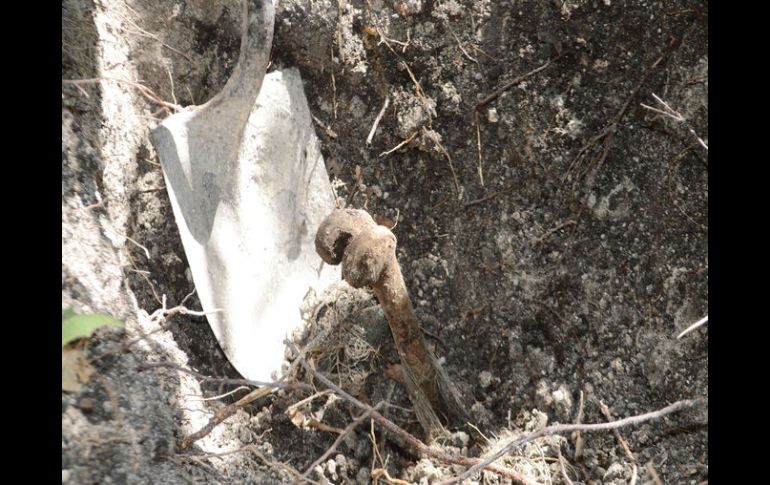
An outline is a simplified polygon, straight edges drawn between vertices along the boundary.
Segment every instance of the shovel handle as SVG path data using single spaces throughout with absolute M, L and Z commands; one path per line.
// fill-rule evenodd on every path
M 206 106 L 215 107 L 229 100 L 237 102 L 246 109 L 248 114 L 259 93 L 270 57 L 274 26 L 274 6 L 272 0 L 243 0 L 243 14 L 241 44 L 238 62 L 222 91 L 209 101 Z

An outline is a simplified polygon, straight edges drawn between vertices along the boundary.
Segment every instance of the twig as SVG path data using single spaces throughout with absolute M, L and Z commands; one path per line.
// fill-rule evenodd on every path
M 572 481 L 569 477 L 566 471 L 564 464 L 564 460 L 559 447 L 558 452 L 558 457 L 562 476 L 567 485 L 573 485 Z
M 196 432 L 183 438 L 180 444 L 180 450 L 184 450 L 198 440 L 206 436 L 219 424 L 237 412 L 241 408 L 252 402 L 273 392 L 278 388 L 277 385 L 284 386 L 283 382 L 293 373 L 299 363 L 296 362 L 291 365 L 289 369 L 273 386 L 258 388 L 245 396 L 236 402 L 218 410 L 213 418 L 202 428 Z M 302 351 L 298 352 L 298 358 L 302 358 L 306 352 L 326 336 L 326 332 L 320 332 L 317 336 L 313 338 Z M 242 380 L 233 379 L 228 381 L 234 384 L 243 384 Z M 304 388 L 313 389 L 310 385 Z
M 408 44 L 390 39 L 385 36 L 380 28 L 376 18 L 372 17 L 377 32 L 381 40 L 396 57 L 406 70 L 410 78 L 415 86 L 418 97 L 420 98 L 427 111 L 428 101 L 420 84 L 417 80 L 406 61 L 393 49 L 389 42 L 389 40 L 404 46 L 404 51 Z M 428 112 L 428 119 L 429 117 L 428 125 L 431 125 L 432 118 Z M 371 5 L 368 6 L 371 10 Z
M 439 151 L 444 154 L 447 158 L 450 170 L 452 175 L 455 188 L 459 201 L 462 197 L 462 193 L 456 172 L 450 155 L 448 152 L 440 142 L 437 133 L 433 130 L 428 130 L 424 125 L 422 129 L 424 135 L 429 139 L 434 142 Z
M 149 88 L 139 83 L 118 78 L 104 77 L 97 77 L 99 78 L 81 79 L 63 79 L 62 84 L 72 85 L 76 86 L 90 84 L 97 84 L 103 81 L 110 81 L 127 84 L 137 89 L 144 97 L 168 110 L 176 112 L 181 110 L 184 108 L 174 103 L 169 103 L 163 100 Z
M 553 59 L 549 59 L 545 64 L 525 74 L 519 76 L 497 88 L 490 94 L 477 103 L 475 109 L 478 111 L 485 106 L 498 97 L 504 92 L 519 83 L 523 80 L 545 69 L 554 61 L 564 54 L 561 54 Z
M 181 305 L 169 309 L 165 308 L 165 303 L 166 299 L 164 294 L 162 300 L 162 307 L 149 316 L 150 321 L 160 326 L 159 327 L 128 342 L 124 343 L 113 349 L 107 351 L 89 360 L 89 363 L 93 363 L 105 357 L 127 349 L 139 342 L 145 340 L 154 334 L 158 333 L 167 329 L 171 322 L 171 318 L 177 315 L 185 315 L 204 316 L 208 314 L 221 312 L 221 309 L 216 309 L 209 312 L 197 311 L 192 311 Z M 135 270 L 141 275 L 146 277 L 141 271 Z
M 325 132 L 330 138 L 335 139 L 339 136 L 337 134 L 333 129 L 332 131 L 331 127 L 325 124 L 319 119 L 314 115 L 311 114 L 312 119 L 322 128 L 323 128 Z
M 169 368 L 174 370 L 192 375 L 200 379 L 204 382 L 219 382 L 223 384 L 237 385 L 255 387 L 266 387 L 278 389 L 296 389 L 313 390 L 312 386 L 301 383 L 291 383 L 256 381 L 247 379 L 243 379 L 216 377 L 205 375 L 191 369 L 168 362 L 153 362 L 139 364 L 137 368 L 141 370 L 145 370 L 159 368 Z
M 522 435 L 508 443 L 497 452 L 481 462 L 473 466 L 460 475 L 442 483 L 447 485 L 468 479 L 477 472 L 487 467 L 495 461 L 509 453 L 514 449 L 523 444 L 544 436 L 567 433 L 580 430 L 586 432 L 602 431 L 616 429 L 627 426 L 635 425 L 665 416 L 672 413 L 704 405 L 708 402 L 708 398 L 693 399 L 678 401 L 659 410 L 607 423 L 587 424 L 579 425 L 575 424 L 555 425 Z
M 592 166 L 596 166 L 597 170 L 601 167 L 608 154 L 611 143 L 617 130 L 617 127 L 626 113 L 631 102 L 638 94 L 641 88 L 646 82 L 657 67 L 671 52 L 676 45 L 681 39 L 674 38 L 667 47 L 666 51 L 657 58 L 646 70 L 641 78 L 634 87 L 624 103 L 609 122 L 597 135 L 593 137 L 580 149 L 562 177 L 562 184 L 575 167 L 576 167 L 584 160 L 586 155 L 597 142 L 603 139 L 603 147 L 602 151 L 598 157 L 588 164 L 581 174 L 576 179 L 576 181 L 586 174 Z
M 515 187 L 512 186 L 493 193 L 487 196 L 477 199 L 468 202 L 464 204 L 462 208 L 463 210 L 485 202 L 495 198 L 501 195 L 512 191 Z
M 686 118 L 679 112 L 670 107 L 671 106 L 655 94 L 651 93 L 654 99 L 663 106 L 663 110 L 659 109 L 640 103 L 641 106 L 649 110 L 666 116 L 678 122 L 683 123 L 690 133 L 696 138 L 700 145 L 708 151 L 708 146 L 687 122 Z
M 474 111 L 474 119 L 476 130 L 477 145 L 478 159 L 478 172 L 480 179 L 480 184 L 483 188 L 484 184 L 483 173 L 483 163 L 481 146 L 480 129 L 479 123 L 478 110 Z
M 330 389 L 356 407 L 364 411 L 370 411 L 373 419 L 377 421 L 379 425 L 419 452 L 446 463 L 470 466 L 481 462 L 481 460 L 458 455 L 450 455 L 427 445 L 388 419 L 368 405 L 362 402 L 343 390 L 323 375 L 311 367 L 301 355 L 296 361 L 309 373 Z M 514 483 L 532 485 L 531 481 L 522 475 L 510 469 L 498 466 L 493 464 L 486 467 L 490 470 L 512 479 Z
M 372 479 L 376 482 L 380 477 L 384 477 L 386 481 L 394 485 L 413 485 L 409 482 L 401 479 L 394 478 L 390 476 L 388 471 L 384 468 L 377 468 L 371 471 L 371 475 Z
M 86 98 L 90 98 L 90 96 L 87 91 L 77 84 L 74 84 L 74 85 Z
M 190 86 L 185 85 L 186 90 L 187 90 L 191 100 L 191 102 L 193 106 L 197 104 L 196 103 L 192 92 L 189 87 Z
M 390 38 L 384 35 L 378 26 L 376 29 L 379 37 L 381 39 L 378 45 L 384 43 L 392 50 L 392 46 L 390 46 L 389 41 L 402 46 L 402 53 L 405 53 L 406 48 L 410 45 L 409 32 L 409 28 L 407 31 L 407 40 L 406 42 L 395 40 L 397 39 Z
M 133 254 L 132 256 L 131 251 L 126 251 L 125 253 L 129 260 L 132 269 L 144 279 L 147 283 L 152 293 L 155 300 L 161 305 L 163 310 L 166 310 L 166 306 L 165 293 L 162 299 L 159 297 L 154 284 L 148 275 L 151 273 L 138 269 Z
M 222 399 L 226 397 L 242 390 L 246 390 L 250 388 L 247 386 L 242 385 L 238 387 L 237 388 L 225 393 L 218 395 L 206 398 L 203 398 L 199 400 L 203 402 Z
M 680 204 L 675 193 L 674 185 L 676 181 L 675 178 L 675 173 L 677 165 L 681 160 L 691 149 L 695 147 L 695 144 L 686 147 L 669 162 L 668 176 L 667 177 L 669 188 L 670 197 L 675 208 L 690 222 L 706 233 L 708 233 L 708 227 L 697 221 L 689 214 L 684 209 Z
M 405 145 L 411 142 L 420 132 L 421 131 L 417 130 L 409 137 L 391 149 L 380 153 L 379 157 L 382 157 L 390 154 L 399 149 Z
M 219 424 L 234 414 L 240 409 L 258 398 L 263 397 L 273 392 L 275 388 L 267 387 L 262 387 L 255 390 L 245 396 L 235 403 L 229 405 L 217 410 L 214 417 L 210 419 L 208 423 L 201 429 L 183 438 L 179 447 L 179 451 L 184 451 L 196 441 L 206 436 Z
M 309 428 L 313 428 L 318 430 L 322 432 L 326 432 L 338 434 L 343 434 L 344 430 L 328 425 L 322 422 L 315 418 L 310 417 L 303 425 Z
M 347 426 L 340 434 L 334 442 L 316 461 L 311 464 L 301 476 L 298 483 L 302 483 L 308 477 L 315 467 L 321 464 L 342 442 L 345 438 L 349 434 L 364 421 L 369 418 L 372 412 L 378 410 L 383 407 L 384 401 L 379 403 L 371 410 L 366 411 Z
M 149 250 L 144 246 L 128 236 L 125 236 L 127 240 L 131 242 L 143 250 L 147 259 L 150 260 L 151 256 Z
M 297 478 L 301 474 L 292 466 L 286 463 L 270 460 L 261 453 L 255 444 L 249 444 L 237 449 L 220 453 L 193 454 L 181 455 L 180 458 L 187 459 L 223 457 L 226 456 L 247 451 L 250 451 L 267 465 L 272 467 L 281 468 Z M 318 482 L 310 480 L 306 480 L 314 484 L 318 484 Z
M 406 62 L 402 60 L 401 63 L 406 69 L 411 79 L 415 86 L 417 94 L 418 94 L 422 101 L 424 106 L 427 108 L 429 106 L 427 98 L 422 89 L 420 84 L 417 80 L 415 76 L 410 68 Z M 428 124 L 430 125 L 432 119 L 429 113 L 427 113 L 429 119 Z
M 655 485 L 664 485 L 653 466 L 652 462 L 648 462 L 645 468 L 652 479 Z
M 676 338 L 680 339 L 685 335 L 701 326 L 702 325 L 708 322 L 708 315 L 707 315 L 693 324 L 683 331 Z
M 293 404 L 287 407 L 286 414 L 288 414 L 292 411 L 307 403 L 311 402 L 319 397 L 330 394 L 333 391 L 329 390 L 325 390 L 323 391 L 317 392 L 312 395 Z
M 541 236 L 535 240 L 535 245 L 541 244 L 549 237 L 556 232 L 568 226 L 576 224 L 576 220 L 570 219 L 554 227 L 546 232 Z
M 178 104 L 175 96 L 174 89 L 174 84 L 173 77 L 171 71 L 171 70 L 167 65 L 166 68 L 169 78 L 170 82 L 170 86 L 171 96 L 174 104 Z
M 584 448 L 585 441 L 580 430 L 577 430 L 575 434 L 575 447 L 574 460 L 576 461 L 581 460 Z M 579 425 L 582 424 L 583 415 L 584 409 L 584 394 L 582 389 L 579 394 L 579 402 L 578 409 L 575 421 L 575 424 Z
M 637 461 L 634 455 L 631 451 L 627 443 L 617 428 L 612 431 L 617 440 L 623 449 L 626 456 L 631 463 L 632 467 L 632 475 L 629 485 L 635 485 L 637 480 Z M 601 410 L 608 422 L 614 421 L 614 419 L 607 405 L 600 400 L 599 405 Z
M 386 96 L 385 101 L 379 113 L 375 119 L 372 127 L 366 140 L 366 144 L 367 146 L 371 145 L 372 140 L 376 130 L 379 123 L 390 103 L 389 96 Z
M 374 428 L 374 420 L 370 418 L 370 422 L 369 437 L 372 448 L 372 460 L 370 468 L 370 474 L 375 469 L 375 465 L 378 459 L 381 465 L 385 467 L 385 460 L 384 462 L 381 456 L 375 435 Z M 384 433 L 383 436 L 384 439 Z
M 454 31 L 449 23 L 447 23 L 448 28 L 450 32 L 454 38 L 457 42 L 459 48 L 465 56 L 466 58 L 475 63 L 478 65 L 478 60 L 469 55 L 467 51 L 464 49 L 460 40 Z
M 333 116 L 336 121 L 337 118 L 337 105 L 338 107 L 336 92 L 336 83 L 334 73 L 334 58 L 333 47 L 332 45 L 331 54 L 331 62 L 330 66 L 331 66 L 330 72 L 331 76 L 333 95 Z
M 180 305 L 184 305 L 189 298 L 190 298 L 196 293 L 197 289 L 195 288 L 193 288 L 182 300 L 180 303 Z
M 473 44 L 471 44 L 471 47 L 475 50 L 473 51 L 479 52 L 488 58 L 493 61 L 497 62 L 500 60 L 497 58 L 492 56 L 484 51 L 484 50 Z
M 169 45 L 164 42 L 156 35 L 148 32 L 139 26 L 134 22 L 126 17 L 118 13 L 118 15 L 137 29 L 140 33 L 135 33 L 135 35 L 145 36 L 158 42 L 164 47 L 181 56 L 185 59 L 192 64 L 195 64 L 191 57 L 175 48 Z

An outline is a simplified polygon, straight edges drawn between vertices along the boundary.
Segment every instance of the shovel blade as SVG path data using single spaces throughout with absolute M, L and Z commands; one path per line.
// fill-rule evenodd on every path
M 315 252 L 314 235 L 323 218 L 334 208 L 334 197 L 311 120 L 299 73 L 295 68 L 271 73 L 265 76 L 256 102 L 241 133 L 231 139 L 226 136 L 206 138 L 206 123 L 227 122 L 227 107 L 203 119 L 196 113 L 180 113 L 175 126 L 158 128 L 154 136 L 174 214 L 199 297 L 208 321 L 220 345 L 232 364 L 246 379 L 268 381 L 278 377 L 285 355 L 284 339 L 304 329 L 300 309 L 308 294 L 320 294 L 328 286 L 340 280 L 339 268 L 323 264 Z

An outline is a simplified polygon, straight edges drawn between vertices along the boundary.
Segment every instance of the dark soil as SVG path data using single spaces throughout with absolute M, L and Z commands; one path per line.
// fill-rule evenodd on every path
M 427 340 L 460 391 L 479 430 L 456 433 L 443 444 L 474 457 L 520 430 L 575 421 L 581 391 L 585 401 L 584 423 L 603 422 L 600 400 L 619 418 L 708 394 L 708 326 L 677 340 L 679 332 L 708 313 L 708 152 L 696 139 L 708 139 L 708 6 L 706 2 L 353 0 L 334 2 L 290 0 L 277 5 L 272 69 L 299 67 L 326 163 L 340 201 L 396 223 L 397 255 Z M 309 395 L 306 391 L 279 392 L 253 403 L 184 455 L 174 452 L 179 440 L 245 391 L 192 406 L 189 400 L 219 395 L 238 386 L 207 383 L 169 368 L 142 368 L 142 362 L 167 362 L 213 376 L 236 377 L 203 318 L 176 317 L 167 330 L 95 363 L 98 374 L 77 393 L 62 393 L 62 480 L 74 483 L 289 483 L 331 445 L 337 435 L 297 425 L 285 411 Z M 127 322 L 127 335 L 106 331 L 87 343 L 86 355 L 96 356 L 158 326 L 150 317 L 165 294 L 171 308 L 193 290 L 158 161 L 147 136 L 156 106 L 125 84 L 84 85 L 88 98 L 72 85 L 62 85 L 62 306 L 113 314 Z M 69 0 L 62 5 L 62 78 L 125 77 L 140 80 L 166 101 L 173 95 L 181 105 L 205 102 L 223 86 L 238 56 L 239 2 L 92 2 Z M 314 332 L 329 332 L 313 356 L 320 370 L 369 403 L 390 400 L 389 418 L 418 436 L 422 433 L 392 366 L 399 362 L 381 312 L 367 293 L 341 291 L 340 299 L 319 313 Z M 621 431 L 637 460 L 639 483 L 654 483 L 648 464 L 666 484 L 708 481 L 708 416 L 705 408 Z M 504 462 L 540 483 L 565 483 L 557 457 L 563 455 L 573 483 L 618 484 L 631 482 L 632 466 L 611 432 L 588 435 L 582 460 L 574 460 L 575 437 L 544 439 Z M 379 467 L 367 424 L 348 437 L 311 478 L 332 483 L 369 483 L 371 466 Z M 461 473 L 464 469 L 426 460 L 375 428 L 377 449 L 392 476 L 416 483 L 432 483 Z M 326 394 L 299 409 L 330 426 L 345 428 L 354 408 Z M 659 108 L 653 93 L 682 114 L 685 123 L 642 108 L 641 104 Z M 477 110 L 478 103 L 512 80 L 550 62 L 549 66 L 509 87 Z M 390 101 L 369 146 L 365 141 L 387 97 Z M 483 483 L 505 483 L 487 471 Z M 194 294 L 184 305 L 200 308 Z

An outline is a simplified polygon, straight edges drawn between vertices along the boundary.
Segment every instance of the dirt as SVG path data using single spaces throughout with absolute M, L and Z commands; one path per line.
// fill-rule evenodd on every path
M 706 2 L 517 1 L 423 0 L 321 2 L 292 0 L 277 4 L 272 68 L 299 67 L 326 163 L 341 204 L 365 209 L 394 227 L 399 263 L 428 342 L 459 390 L 479 431 L 458 431 L 439 444 L 473 457 L 525 430 L 574 421 L 582 391 L 585 423 L 604 422 L 600 400 L 619 418 L 708 394 L 708 325 L 678 340 L 676 334 L 708 313 L 708 153 L 697 137 L 708 143 L 708 7 Z M 62 84 L 62 307 L 110 314 L 126 322 L 126 332 L 104 331 L 80 344 L 98 372 L 76 393 L 62 393 L 62 483 L 290 483 L 330 446 L 337 436 L 308 426 L 304 416 L 341 429 L 352 421 L 352 407 L 328 393 L 286 414 L 308 391 L 279 391 L 246 407 L 183 454 L 174 449 L 183 436 L 200 428 L 215 411 L 247 393 L 237 385 L 204 380 L 178 370 L 187 367 L 209 376 L 238 378 L 202 317 L 177 315 L 162 329 L 153 311 L 178 305 L 194 290 L 149 131 L 166 113 L 131 85 L 111 80 L 78 86 Z M 140 82 L 162 99 L 182 105 L 202 104 L 222 88 L 238 57 L 240 9 L 238 1 L 125 2 L 69 0 L 62 3 L 62 79 L 115 78 Z M 420 431 L 396 368 L 398 358 L 381 311 L 369 293 L 340 289 L 316 315 L 311 337 L 326 333 L 312 356 L 319 369 L 362 400 L 392 402 L 388 417 L 419 437 Z M 637 460 L 638 483 L 654 483 L 651 468 L 664 483 L 697 484 L 708 480 L 708 411 L 703 409 L 620 430 Z M 557 457 L 565 457 L 565 472 L 574 483 L 618 484 L 631 482 L 632 465 L 611 432 L 587 435 L 582 460 L 574 460 L 575 436 L 551 437 L 529 444 L 503 461 L 538 483 L 566 483 Z M 461 473 L 463 468 L 421 458 L 376 427 L 374 447 L 367 424 L 353 432 L 310 477 L 321 483 L 371 483 L 370 471 L 386 462 L 389 475 L 414 483 L 434 483 Z M 640 105 L 661 108 L 654 93 L 687 119 L 679 122 Z M 478 110 L 477 104 L 514 79 L 548 63 L 545 68 L 508 87 Z M 369 145 L 365 142 L 387 97 L 388 104 Z M 484 472 L 484 483 L 507 483 L 494 473 Z M 201 306 L 194 293 L 183 304 L 192 310 Z M 126 342 L 155 331 L 129 347 Z

